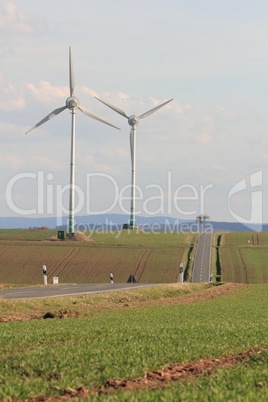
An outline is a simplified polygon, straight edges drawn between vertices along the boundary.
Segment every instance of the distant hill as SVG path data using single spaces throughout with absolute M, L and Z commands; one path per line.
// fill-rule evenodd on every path
M 193 220 L 183 220 L 170 217 L 164 217 L 160 216 L 156 217 L 144 217 L 136 216 L 136 225 L 141 227 L 144 231 L 197 231 L 198 229 L 197 223 Z M 123 224 L 128 222 L 128 216 L 119 214 L 108 214 L 106 215 L 76 216 L 75 218 L 76 228 L 82 230 L 116 230 L 121 229 Z M 49 218 L 37 218 L 15 217 L 0 218 L 0 228 L 6 229 L 35 228 L 45 226 L 51 229 L 66 229 L 68 218 L 64 217 L 62 222 L 55 217 Z M 237 222 L 223 222 L 209 221 L 204 224 L 204 229 L 209 229 L 212 227 L 214 231 L 248 232 L 251 231 L 268 231 L 268 224 L 261 225 L 253 224 L 247 226 Z

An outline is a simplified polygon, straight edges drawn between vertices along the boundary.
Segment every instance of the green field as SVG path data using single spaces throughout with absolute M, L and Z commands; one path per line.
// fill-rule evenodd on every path
M 146 245 L 160 245 L 189 246 L 197 240 L 197 234 L 177 232 L 146 232 L 139 230 L 121 230 L 120 232 L 114 231 L 108 231 L 104 233 L 96 231 L 92 232 L 86 232 L 86 235 L 90 236 L 93 241 L 98 243 L 101 242 L 108 243 Z
M 213 265 L 220 261 L 221 281 L 241 283 L 216 286 L 209 284 L 174 284 L 124 292 L 48 299 L 10 300 L 0 299 L 0 400 L 23 400 L 36 397 L 41 401 L 46 396 L 56 396 L 74 392 L 84 386 L 88 400 L 97 401 L 237 401 L 268 401 L 267 358 L 268 323 L 267 304 L 268 300 L 267 281 L 268 233 L 226 233 L 215 235 L 213 241 L 214 248 L 218 243 L 218 236 L 222 235 L 219 247 L 213 249 Z M 46 265 L 50 284 L 53 276 L 58 276 L 60 283 L 86 283 L 109 282 L 109 273 L 113 271 L 115 282 L 126 282 L 130 274 L 134 274 L 138 282 L 170 283 L 178 282 L 180 261 L 186 268 L 189 255 L 194 255 L 197 235 L 178 233 L 154 233 L 129 231 L 102 233 L 92 232 L 90 242 L 55 241 L 57 232 L 44 229 L 0 231 L 0 283 L 33 285 L 42 283 L 42 264 Z M 161 384 L 155 389 L 132 391 L 110 392 L 106 395 L 90 394 L 91 388 L 104 386 L 108 379 L 128 380 L 145 377 L 145 373 L 168 367 L 173 363 L 188 363 L 199 364 L 202 359 L 219 360 L 220 356 L 234 356 L 251 350 L 251 356 L 229 368 L 222 366 L 208 375 L 196 375 L 182 381 L 172 382 L 162 390 Z M 43 320 L 45 312 L 52 312 L 55 318 L 50 320 Z M 191 276 L 191 264 L 187 275 Z M 248 285 L 242 283 L 264 283 Z M 83 400 L 78 395 L 75 400 Z
M 255 233 L 249 232 L 245 232 L 243 233 L 230 233 L 216 234 L 215 238 L 221 237 L 219 251 L 219 262 L 221 270 L 221 280 L 225 282 L 250 283 L 268 283 L 268 232 Z M 214 239 L 214 245 L 218 242 Z M 216 259 L 213 263 L 216 264 Z
M 3 240 L 34 240 L 38 241 L 39 240 L 43 240 L 51 238 L 52 236 L 56 237 L 57 236 L 57 232 L 56 230 L 44 229 L 32 229 L 34 230 L 28 229 L 0 229 L 0 241 Z
M 197 241 L 197 234 L 177 232 L 147 232 L 140 230 L 130 230 L 108 231 L 99 230 L 95 231 L 86 231 L 85 235 L 96 243 L 128 244 L 143 245 L 159 245 L 190 246 L 192 242 Z M 56 239 L 58 231 L 49 229 L 0 229 L 0 240 L 18 240 L 25 241 L 31 240 L 35 241 L 44 240 L 48 240 L 52 238 Z
M 55 240 L 56 231 L 45 230 L 27 231 L 14 230 L 5 232 L 3 229 L 0 234 L 4 240 L 0 240 L 0 283 L 7 284 L 23 284 L 32 285 L 41 284 L 43 280 L 42 271 L 42 266 L 46 264 L 49 284 L 54 276 L 58 277 L 60 283 L 101 283 L 109 281 L 110 273 L 113 273 L 115 282 L 126 283 L 130 275 L 134 275 L 137 282 L 146 283 L 166 283 L 177 282 L 179 277 L 179 267 L 181 262 L 187 267 L 188 252 L 192 243 L 196 241 L 197 235 L 178 233 L 161 233 L 155 234 L 138 231 L 129 232 L 123 231 L 122 236 L 116 237 L 117 232 L 111 232 L 104 235 L 97 232 L 92 233 L 92 242 L 49 241 L 51 234 Z
M 219 287 L 196 285 L 191 292 L 191 285 L 187 285 L 188 296 L 183 295 L 181 288 L 170 287 L 166 286 L 162 292 L 157 295 L 152 288 L 113 295 L 125 307 L 117 308 L 113 305 L 110 309 L 108 295 L 70 297 L 68 304 L 85 309 L 87 304 L 94 306 L 84 318 L 74 318 L 17 322 L 6 322 L 0 325 L 0 399 L 21 399 L 22 400 L 44 395 L 58 395 L 63 393 L 66 387 L 76 389 L 83 386 L 89 389 L 96 386 L 103 386 L 108 379 L 134 379 L 149 371 L 160 369 L 174 362 L 191 362 L 203 359 L 236 354 L 267 345 L 268 338 L 267 327 L 268 323 L 267 308 L 268 296 L 267 285 L 257 285 L 243 286 L 234 291 L 225 284 Z M 167 389 L 113 394 L 105 397 L 89 396 L 87 400 L 148 400 L 153 401 L 157 400 L 170 401 L 185 400 L 223 401 L 227 400 L 264 401 L 268 399 L 267 382 L 267 351 L 264 350 L 246 361 L 228 369 L 220 368 L 216 373 L 209 376 L 171 384 Z M 182 304 L 178 300 L 191 297 L 192 291 L 196 292 L 197 287 L 202 286 L 202 292 L 218 292 L 222 287 L 223 294 L 213 293 L 207 300 L 201 297 L 190 303 Z M 0 317 L 7 314 L 7 310 L 22 311 L 24 302 L 3 300 L 0 304 Z M 42 309 L 50 309 L 52 301 L 44 299 Z M 142 306 L 131 306 L 142 298 L 146 301 Z M 52 302 L 60 308 L 62 298 Z M 98 304 L 107 303 L 106 308 L 98 308 Z M 171 300 L 164 302 L 164 292 Z

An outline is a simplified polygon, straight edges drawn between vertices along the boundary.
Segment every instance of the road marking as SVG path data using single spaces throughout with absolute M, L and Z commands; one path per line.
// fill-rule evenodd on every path
M 0 298 L 2 295 L 3 297 L 11 295 L 15 295 L 18 296 L 14 299 L 38 298 L 39 299 L 49 298 L 54 297 L 52 298 L 58 297 L 75 296 L 91 294 L 98 293 L 115 292 L 119 291 L 137 289 L 147 287 L 165 285 L 164 283 L 160 283 L 156 284 L 145 284 L 139 285 L 139 284 L 121 288 L 114 287 L 109 284 L 104 284 L 112 288 L 108 289 L 92 290 L 81 292 L 67 293 L 52 295 L 41 296 L 23 297 L 22 295 L 26 293 L 26 295 L 30 292 L 24 292 L 14 293 L 16 292 L 8 293 L 4 294 L 4 293 L 0 294 Z M 49 290 L 53 290 L 51 289 L 56 290 L 56 288 L 50 287 L 49 286 Z M 102 286 L 102 284 L 100 284 L 96 287 L 98 287 Z M 58 288 L 59 293 L 62 289 Z M 41 288 L 44 290 L 48 290 L 48 289 Z M 32 289 L 31 293 L 35 292 Z

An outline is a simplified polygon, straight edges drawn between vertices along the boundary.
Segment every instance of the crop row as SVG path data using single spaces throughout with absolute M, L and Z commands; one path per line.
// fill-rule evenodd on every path
M 234 232 L 232 233 L 226 233 L 222 234 L 222 238 L 221 245 L 224 246 L 255 246 L 253 247 L 260 246 L 268 246 L 268 232 Z
M 238 248 L 224 247 L 220 249 L 220 253 L 222 269 L 222 277 L 223 281 L 229 282 L 248 283 L 268 283 L 268 271 L 267 264 L 268 252 L 268 248 L 256 247 L 246 247 Z
M 107 282 L 111 273 L 113 273 L 115 281 L 123 283 L 126 282 L 130 275 L 136 273 L 135 279 L 144 283 L 152 282 L 155 283 L 161 283 L 176 282 L 179 275 L 179 267 L 185 247 L 151 247 L 124 245 L 119 246 L 109 245 L 90 245 L 86 247 L 85 245 L 62 243 L 32 243 L 12 242 L 8 244 L 0 246 L 0 283 L 29 284 L 35 284 L 42 283 L 43 277 L 42 265 L 46 265 L 49 282 L 52 282 L 52 276 L 58 276 L 61 283 L 75 282 L 78 283 L 98 283 Z

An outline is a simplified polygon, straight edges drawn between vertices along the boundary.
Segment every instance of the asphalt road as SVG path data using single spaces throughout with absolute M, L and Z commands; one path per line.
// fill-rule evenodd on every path
M 100 293 L 113 292 L 118 291 L 135 289 L 145 287 L 156 286 L 161 284 L 131 284 L 117 283 L 112 284 L 81 284 L 59 285 L 51 285 L 45 286 L 24 288 L 14 289 L 6 289 L 0 290 L 0 298 L 9 299 L 17 299 L 40 298 L 57 297 L 70 296 Z
M 211 251 L 212 233 L 203 233 L 199 234 L 197 248 L 194 262 L 192 278 L 192 283 L 209 282 L 210 278 L 211 266 Z

